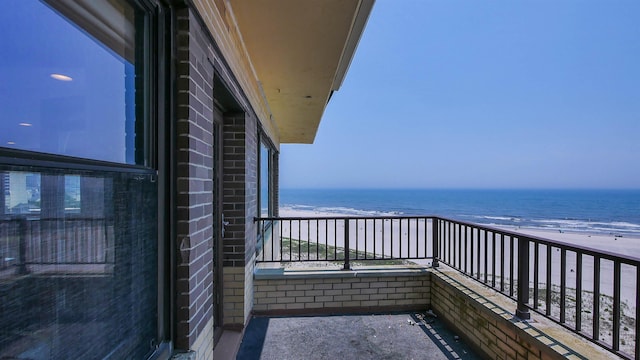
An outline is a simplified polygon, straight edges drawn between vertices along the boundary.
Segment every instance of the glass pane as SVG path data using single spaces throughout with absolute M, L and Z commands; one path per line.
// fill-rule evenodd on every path
M 270 216 L 270 191 L 269 193 L 270 186 L 269 175 L 270 171 L 269 167 L 270 163 L 269 159 L 270 153 L 269 148 L 262 143 L 261 142 L 260 151 L 260 207 L 261 205 L 260 214 L 261 217 L 266 217 Z
M 157 183 L 152 175 L 86 172 L 73 174 L 62 171 L 28 169 L 24 171 L 0 170 L 0 183 L 5 189 L 0 215 L 0 359 L 65 359 L 144 358 L 156 342 L 157 318 Z
M 134 51 L 137 34 L 135 28 L 136 17 L 141 18 L 125 1 L 105 1 L 51 2 L 51 7 L 40 1 L 30 0 L 3 0 L 4 11 L 0 12 L 0 105 L 0 147 L 34 151 L 131 164 L 144 164 L 143 148 L 144 136 L 134 132 L 145 127 L 136 125 L 136 108 L 142 108 L 142 91 L 136 91 L 136 84 L 143 84 L 141 64 L 135 61 Z M 69 16 L 77 21 L 71 23 Z

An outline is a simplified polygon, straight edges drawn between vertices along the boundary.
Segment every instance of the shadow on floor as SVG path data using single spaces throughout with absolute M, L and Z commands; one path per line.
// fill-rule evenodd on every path
M 392 314 L 292 317 L 253 317 L 247 328 L 236 358 L 242 360 L 311 359 L 481 359 L 465 343 L 446 327 L 437 318 L 424 313 L 398 313 Z

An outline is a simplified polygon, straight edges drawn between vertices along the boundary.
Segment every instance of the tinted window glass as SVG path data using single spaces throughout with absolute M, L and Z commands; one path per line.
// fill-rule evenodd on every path
M 69 174 L 62 171 L 29 171 L 0 171 L 1 182 L 11 195 L 5 198 L 6 203 L 15 202 L 12 206 L 2 205 L 12 213 L 0 214 L 0 358 L 49 359 L 143 358 L 156 342 L 157 316 L 157 183 L 151 174 L 95 173 Z M 40 193 L 37 205 L 21 206 L 33 201 L 36 190 Z M 75 209 L 71 213 L 68 209 L 70 202 Z
M 0 113 L 0 147 L 11 148 L 131 164 L 143 164 L 145 159 L 135 152 L 143 148 L 143 136 L 136 137 L 136 106 L 144 97 L 136 93 L 136 83 L 140 88 L 142 69 L 135 58 L 136 36 L 136 22 L 141 16 L 123 1 L 81 1 L 64 5 L 59 2 L 51 2 L 51 7 L 40 1 L 18 0 L 4 0 L 0 18 Z M 76 23 L 70 22 L 69 17 L 82 19 Z

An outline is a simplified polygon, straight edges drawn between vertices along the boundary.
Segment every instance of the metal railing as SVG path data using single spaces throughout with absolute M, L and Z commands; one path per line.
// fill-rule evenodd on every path
M 353 262 L 363 263 L 381 260 L 428 260 L 435 267 L 442 263 L 516 301 L 515 315 L 522 319 L 530 319 L 530 311 L 535 311 L 576 333 L 625 358 L 640 360 L 640 259 L 628 256 L 500 229 L 433 216 L 417 217 L 325 217 L 319 218 L 277 217 L 256 219 L 262 248 L 257 258 L 258 262 L 293 262 L 322 261 L 341 262 L 343 269 L 350 269 Z

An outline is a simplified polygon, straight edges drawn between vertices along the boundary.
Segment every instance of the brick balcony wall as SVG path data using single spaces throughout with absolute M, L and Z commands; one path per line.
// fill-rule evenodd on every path
M 457 333 L 479 353 L 484 354 L 486 358 L 497 359 L 614 359 L 619 358 L 611 353 L 538 314 L 532 313 L 532 321 L 522 321 L 514 316 L 516 302 L 497 292 L 467 278 L 454 271 L 437 271 L 431 271 L 431 302 L 433 311 L 440 316 L 449 327 L 455 329 Z
M 428 273 L 422 271 L 412 272 L 405 271 L 398 274 L 377 271 L 354 273 L 333 274 L 320 272 L 291 274 L 279 279 L 275 276 L 264 276 L 256 275 L 254 282 L 254 301 L 253 310 L 254 314 L 302 314 L 325 313 L 362 313 L 383 311 L 416 310 L 423 310 L 429 306 L 430 292 L 430 278 Z
M 402 271 L 398 269 L 389 270 L 327 271 L 302 271 L 262 268 L 255 272 L 253 313 L 258 316 L 265 315 L 304 315 L 370 313 L 390 311 L 425 311 L 430 309 L 479 353 L 490 359 L 610 359 L 618 357 L 543 317 L 534 313 L 534 321 L 523 322 L 513 316 L 516 305 L 514 301 L 452 270 L 416 269 Z

